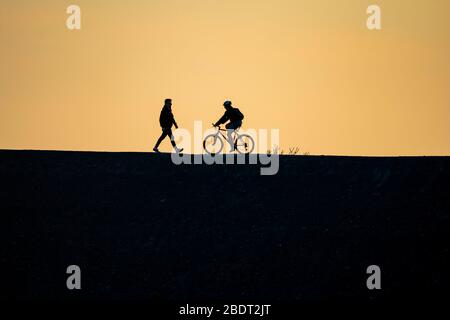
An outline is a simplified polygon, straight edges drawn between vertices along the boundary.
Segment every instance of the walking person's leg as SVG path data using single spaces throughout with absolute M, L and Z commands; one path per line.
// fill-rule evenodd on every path
M 179 153 L 183 151 L 183 148 L 179 149 L 176 145 L 174 137 L 171 129 L 170 128 L 167 130 L 167 134 L 170 138 L 171 143 L 174 149 L 177 153 Z
M 167 135 L 169 136 L 170 140 L 171 143 L 174 148 L 176 148 L 176 143 L 175 143 L 173 134 L 171 129 L 169 128 L 167 131 Z
M 158 152 L 158 148 L 161 143 L 165 138 L 168 134 L 167 129 L 165 128 L 162 129 L 162 133 L 161 135 L 157 141 L 157 142 L 154 148 L 152 149 L 156 152 Z

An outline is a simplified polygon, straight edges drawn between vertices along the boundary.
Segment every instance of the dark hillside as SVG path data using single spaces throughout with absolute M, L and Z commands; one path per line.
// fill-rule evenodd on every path
M 449 267 L 450 157 L 376 158 L 302 156 L 281 158 L 279 174 L 274 176 L 259 176 L 259 165 L 174 165 L 166 154 L 22 151 L 0 151 L 0 205 L 2 232 L 2 265 L 7 268 L 3 273 L 1 296 L 5 298 L 106 298 L 239 300 L 276 299 L 283 301 L 299 299 L 393 299 L 409 297 L 439 297 L 449 286 Z M 380 265 L 382 273 L 382 290 L 376 292 L 366 289 L 366 268 L 371 264 Z M 66 267 L 73 264 L 82 268 L 82 291 L 76 292 L 66 289 Z

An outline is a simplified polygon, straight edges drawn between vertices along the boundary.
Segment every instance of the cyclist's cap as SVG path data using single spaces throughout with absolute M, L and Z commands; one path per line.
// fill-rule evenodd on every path
M 231 106 L 232 104 L 232 102 L 228 100 L 226 101 L 225 101 L 223 105 L 226 106 Z

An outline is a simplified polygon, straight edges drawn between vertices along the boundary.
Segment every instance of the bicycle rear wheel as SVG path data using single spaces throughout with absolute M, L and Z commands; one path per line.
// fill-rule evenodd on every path
M 238 136 L 236 143 L 236 148 L 239 153 L 244 154 L 252 153 L 255 147 L 255 143 L 253 139 L 250 135 L 246 134 L 243 134 Z
M 207 136 L 206 136 L 203 142 L 203 147 L 206 153 L 211 154 L 213 155 L 221 152 L 223 148 L 223 142 L 217 134 L 211 134 Z

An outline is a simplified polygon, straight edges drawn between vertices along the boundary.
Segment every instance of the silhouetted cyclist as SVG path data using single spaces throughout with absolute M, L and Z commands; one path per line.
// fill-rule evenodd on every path
M 234 143 L 232 137 L 232 133 L 236 130 L 242 126 L 242 120 L 244 119 L 244 115 L 240 111 L 238 108 L 234 108 L 231 101 L 225 101 L 223 105 L 226 110 L 224 114 L 214 125 L 215 127 L 220 125 L 229 121 L 229 123 L 225 126 L 227 130 L 228 140 L 231 147 L 231 151 L 234 151 L 235 149 Z
M 152 151 L 159 153 L 158 146 L 159 148 L 160 143 L 164 140 L 166 136 L 169 136 L 173 147 L 178 154 L 184 149 L 179 149 L 176 145 L 174 139 L 171 128 L 173 124 L 177 129 L 178 126 L 175 120 L 174 116 L 172 112 L 172 99 L 166 99 L 163 107 L 160 114 L 159 122 L 162 129 L 162 133 L 155 146 Z

